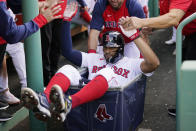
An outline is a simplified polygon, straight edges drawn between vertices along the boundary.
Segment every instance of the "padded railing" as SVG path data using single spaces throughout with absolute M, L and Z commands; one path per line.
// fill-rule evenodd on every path
M 148 4 L 149 10 L 149 17 L 155 17 L 159 16 L 159 2 L 158 4 L 159 0 L 149 0 Z
M 196 105 L 194 101 L 196 98 L 196 61 L 184 61 L 182 64 L 182 31 L 184 27 L 185 26 L 196 18 L 196 13 L 195 13 L 190 16 L 182 21 L 178 27 L 177 32 L 176 54 L 176 81 L 177 79 L 176 88 L 177 93 L 176 103 L 177 111 L 176 126 L 176 130 L 179 131 L 195 131 L 196 129 L 196 123 L 195 125 L 196 117 Z

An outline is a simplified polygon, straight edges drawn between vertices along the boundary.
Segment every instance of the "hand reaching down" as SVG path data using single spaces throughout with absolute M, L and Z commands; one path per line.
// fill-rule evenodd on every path
M 128 17 L 123 17 L 119 19 L 119 24 L 123 27 L 125 31 L 136 29 L 138 29 L 142 27 L 142 19 L 135 17 L 130 17 L 126 16 Z
M 53 5 L 51 5 L 47 8 L 44 7 L 46 6 L 41 6 L 40 9 L 40 14 L 41 14 L 46 18 L 47 22 L 49 22 L 55 19 L 61 18 L 63 16 L 61 15 L 55 15 L 57 14 L 62 10 L 60 5 L 56 5 L 58 6 L 51 4 Z

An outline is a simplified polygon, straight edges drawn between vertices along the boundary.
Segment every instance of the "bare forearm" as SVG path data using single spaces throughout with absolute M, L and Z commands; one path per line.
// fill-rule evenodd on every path
M 142 54 L 144 58 L 144 62 L 141 68 L 142 68 L 142 71 L 146 73 L 151 72 L 156 69 L 159 65 L 160 63 L 158 58 L 155 53 L 154 53 L 150 47 L 142 38 L 137 38 L 139 39 L 135 39 L 134 41 L 137 46 Z
M 88 45 L 88 50 L 96 50 L 97 49 L 98 41 L 99 34 L 100 32 L 96 30 L 92 29 L 91 30 L 89 34 Z
M 174 9 L 170 10 L 170 12 L 164 15 L 152 18 L 142 19 L 143 26 L 142 27 L 160 28 L 165 28 L 173 26 L 177 26 L 179 23 L 181 19 L 184 15 L 185 14 L 182 10 L 178 9 Z
M 137 46 L 142 54 L 145 60 L 149 63 L 153 63 L 153 61 L 158 59 L 154 52 L 152 50 L 149 46 L 142 38 L 137 38 L 139 39 L 135 39 L 134 41 Z
M 178 25 L 178 21 L 177 23 L 171 16 L 167 15 L 162 15 L 164 16 L 161 16 L 153 18 L 142 19 L 143 23 L 142 21 L 143 25 L 143 27 L 160 28 L 166 28 L 171 26 L 175 26 Z
M 170 11 L 170 12 L 164 15 L 152 18 L 147 18 L 143 19 L 135 17 L 123 18 L 120 19 L 120 23 L 125 30 L 130 30 L 137 29 L 145 27 L 156 28 L 166 28 L 172 26 L 177 26 L 179 23 L 181 19 L 184 15 L 186 13 L 182 10 L 178 9 L 173 9 L 171 10 Z

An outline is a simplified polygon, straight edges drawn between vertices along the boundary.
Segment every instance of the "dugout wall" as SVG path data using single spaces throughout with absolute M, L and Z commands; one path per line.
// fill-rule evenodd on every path
M 124 87 L 113 88 L 109 88 L 105 95 L 104 96 L 94 101 L 87 103 L 75 108 L 68 114 L 67 119 L 64 123 L 65 128 L 69 131 L 107 131 L 105 130 L 114 131 L 134 131 L 137 127 L 142 121 L 143 120 L 144 106 L 145 93 L 146 83 L 146 76 L 142 75 L 139 75 L 130 84 Z M 72 88 L 68 90 L 68 94 L 70 95 L 75 93 L 81 89 L 73 86 Z

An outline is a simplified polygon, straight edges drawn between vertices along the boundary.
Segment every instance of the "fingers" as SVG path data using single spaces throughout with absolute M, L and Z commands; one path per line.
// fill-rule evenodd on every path
M 119 20 L 119 25 L 121 25 L 125 31 L 129 30 L 129 28 L 128 28 L 130 24 L 129 19 L 129 17 L 121 17 Z
M 62 0 L 57 0 L 59 1 L 56 3 L 60 4 L 65 2 Z
M 72 2 L 68 7 L 67 5 L 68 10 L 73 11 L 71 12 L 75 12 L 77 8 L 78 4 L 77 6 L 77 2 Z
M 145 35 L 153 34 L 152 33 L 152 28 L 147 27 L 143 27 L 142 29 L 142 33 Z
M 44 8 L 45 8 L 44 4 L 41 4 L 39 8 L 40 13 L 41 12 L 44 12 Z
M 49 8 L 54 6 L 60 3 L 63 3 L 65 1 L 59 0 L 55 0 L 51 1 L 53 0 L 48 0 L 48 6 Z
M 123 17 L 119 19 L 119 23 L 124 29 L 124 30 L 128 31 L 126 30 L 132 30 L 137 28 L 133 27 L 135 26 L 134 23 L 134 22 L 132 17 L 125 16 L 127 17 Z
M 129 21 L 129 17 L 121 17 L 119 20 L 119 24 L 123 26 L 123 27 L 127 27 L 127 26 L 130 22 Z
M 61 11 L 62 9 L 60 5 L 56 6 L 55 7 L 51 9 L 52 13 L 53 16 Z M 60 16 L 61 16 L 61 15 L 60 14 Z
M 119 24 L 121 25 L 125 24 L 125 17 L 121 17 L 119 20 Z
M 77 3 L 75 2 L 73 6 L 73 10 L 75 11 L 77 7 Z
M 53 19 L 58 19 L 63 17 L 60 15 L 56 15 L 58 16 L 53 16 Z
M 58 3 L 51 3 L 53 4 L 49 5 L 48 9 L 53 10 L 54 9 L 55 10 L 61 6 L 56 4 Z

